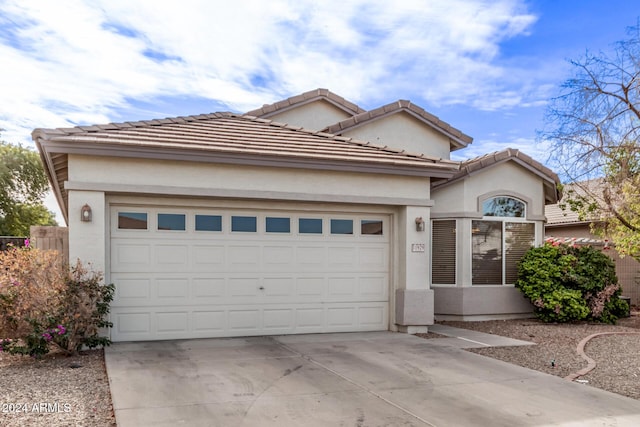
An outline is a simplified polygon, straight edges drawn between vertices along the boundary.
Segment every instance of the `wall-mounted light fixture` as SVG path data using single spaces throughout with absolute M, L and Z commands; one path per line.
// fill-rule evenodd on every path
M 422 217 L 418 217 L 415 219 L 416 227 L 416 231 L 421 232 L 425 231 L 425 222 Z
M 85 204 L 81 209 L 81 221 L 84 222 L 91 222 L 92 220 L 92 212 L 91 207 L 87 204 Z

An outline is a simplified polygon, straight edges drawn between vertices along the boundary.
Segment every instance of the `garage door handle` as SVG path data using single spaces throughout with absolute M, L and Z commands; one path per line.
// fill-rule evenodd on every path
M 264 290 L 264 287 L 262 286 L 259 287 L 260 290 Z

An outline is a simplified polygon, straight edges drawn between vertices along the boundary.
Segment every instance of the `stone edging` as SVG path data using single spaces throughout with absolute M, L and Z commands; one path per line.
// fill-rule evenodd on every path
M 589 336 L 583 339 L 578 345 L 576 350 L 577 354 L 588 362 L 588 366 L 565 377 L 566 380 L 573 381 L 578 378 L 587 374 L 591 371 L 596 368 L 597 362 L 585 354 L 584 349 L 587 343 L 592 339 L 599 336 L 606 335 L 624 335 L 622 334 L 630 335 L 634 334 L 638 335 L 640 332 L 630 332 L 606 332 L 596 333 Z

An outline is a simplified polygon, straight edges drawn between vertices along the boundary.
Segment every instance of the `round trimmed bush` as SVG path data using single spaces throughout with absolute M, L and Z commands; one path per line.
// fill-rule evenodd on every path
M 628 310 L 626 302 L 618 298 L 621 291 L 615 272 L 615 264 L 608 256 L 589 246 L 570 246 L 553 242 L 547 242 L 543 246 L 530 249 L 519 263 L 518 279 L 515 285 L 534 306 L 536 316 L 546 322 L 565 322 L 583 320 L 592 320 L 607 323 L 613 323 Z

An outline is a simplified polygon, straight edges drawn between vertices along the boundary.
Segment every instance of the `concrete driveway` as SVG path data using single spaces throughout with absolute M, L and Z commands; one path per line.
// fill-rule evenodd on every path
M 467 352 L 458 348 L 471 343 L 451 338 L 427 340 L 404 334 L 375 332 L 361 333 L 173 341 L 116 344 L 106 350 L 107 367 L 118 426 L 265 426 L 539 426 L 548 425 L 577 426 L 640 426 L 640 402 L 593 388 Z

